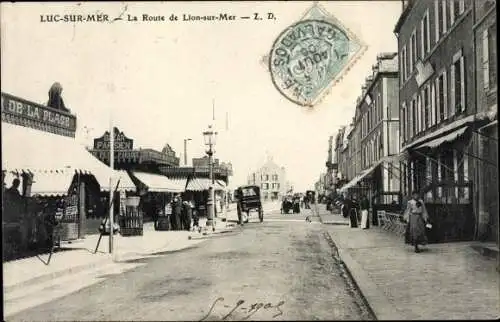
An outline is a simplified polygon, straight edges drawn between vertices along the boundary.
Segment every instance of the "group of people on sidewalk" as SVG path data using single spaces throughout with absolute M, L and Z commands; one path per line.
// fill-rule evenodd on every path
M 370 207 L 370 203 L 364 194 L 359 202 L 358 202 L 355 195 L 351 196 L 353 197 L 347 196 L 345 197 L 342 203 L 341 208 L 342 215 L 350 220 L 350 228 L 358 228 L 359 223 L 362 229 L 369 229 L 369 224 L 368 211 Z
M 410 199 L 407 204 L 403 214 L 403 218 L 406 223 L 405 238 L 405 243 L 413 246 L 416 253 L 421 251 L 418 245 L 426 245 L 428 241 L 427 236 L 427 228 L 431 228 L 432 226 L 429 222 L 429 216 L 425 206 L 424 202 L 417 191 L 414 191 Z M 366 195 L 362 196 L 360 201 L 358 202 L 355 195 L 350 196 L 346 195 L 342 202 L 341 208 L 341 212 L 344 217 L 350 219 L 350 228 L 356 228 L 360 225 L 362 229 L 368 229 L 370 225 L 369 220 L 369 213 L 370 203 Z
M 182 200 L 181 194 L 175 194 L 171 202 L 166 205 L 165 213 L 168 218 L 168 221 L 170 225 L 170 230 L 185 230 L 189 231 L 199 226 L 199 219 L 195 207 L 194 200 Z M 154 219 L 154 224 L 156 229 L 158 223 L 158 215 Z

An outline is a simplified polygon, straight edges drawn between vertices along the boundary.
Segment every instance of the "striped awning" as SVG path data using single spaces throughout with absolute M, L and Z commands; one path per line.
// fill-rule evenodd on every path
M 31 195 L 36 196 L 62 196 L 67 195 L 69 189 L 72 183 L 75 178 L 75 172 L 66 170 L 67 171 L 61 170 L 63 171 L 39 171 L 33 172 L 33 179 L 31 189 Z
M 149 191 L 156 192 L 183 192 L 184 190 L 174 182 L 174 181 L 163 175 L 135 171 L 131 173 L 135 177 L 147 187 Z
M 124 170 L 115 170 L 115 175 L 113 181 L 114 181 L 113 188 L 114 190 L 116 185 L 117 180 L 120 180 L 118 188 L 118 191 L 136 191 L 136 186 L 133 182 L 128 173 Z M 101 185 L 101 191 L 109 191 L 110 189 L 109 181 L 107 185 Z
M 179 190 L 183 192 L 186 190 L 187 179 L 185 176 L 184 178 L 180 177 L 169 177 L 169 178 L 176 187 L 178 187 Z
M 188 183 L 186 190 L 189 191 L 202 191 L 207 190 L 212 186 L 212 182 L 210 179 L 206 178 L 192 178 Z M 223 190 L 224 188 L 217 182 L 221 180 L 215 180 L 214 187 L 215 190 Z
M 63 183 L 71 173 L 91 174 L 95 177 L 100 186 L 109 185 L 109 178 L 114 173 L 112 169 L 100 161 L 88 152 L 83 145 L 79 144 L 74 138 L 67 137 L 29 128 L 2 122 L 2 170 L 17 173 L 32 173 L 57 172 L 62 171 L 61 175 L 58 174 L 58 178 L 66 177 L 66 179 L 57 179 L 53 182 Z M 42 177 L 46 177 L 49 181 L 50 175 L 41 174 L 38 179 L 38 185 L 43 181 Z M 56 190 L 61 191 L 70 187 L 60 187 Z M 49 186 L 54 184 L 47 183 Z

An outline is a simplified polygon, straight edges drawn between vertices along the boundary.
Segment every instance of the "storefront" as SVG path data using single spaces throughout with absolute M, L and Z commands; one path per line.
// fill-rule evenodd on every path
M 65 111 L 56 109 L 25 100 L 3 92 L 1 96 L 2 116 L 2 167 L 4 196 L 3 200 L 4 208 L 3 225 L 9 235 L 4 249 L 8 252 L 8 256 L 25 252 L 30 248 L 36 250 L 50 246 L 53 238 L 52 223 L 56 218 L 60 222 L 58 236 L 61 240 L 72 240 L 84 237 L 87 213 L 98 201 L 101 190 L 109 189 L 109 177 L 120 178 L 121 174 L 117 173 L 97 160 L 81 145 L 74 140 L 76 129 L 76 116 Z M 126 181 L 122 180 L 119 189 L 126 189 Z

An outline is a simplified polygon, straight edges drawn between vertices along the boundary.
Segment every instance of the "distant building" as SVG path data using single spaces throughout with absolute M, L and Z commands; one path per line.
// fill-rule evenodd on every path
M 285 195 L 290 188 L 291 188 L 286 180 L 286 171 L 284 167 L 278 165 L 273 161 L 272 157 L 268 157 L 267 162 L 263 166 L 253 173 L 249 174 L 247 182 L 250 185 L 258 185 L 261 189 L 261 195 L 264 200 L 273 200 L 281 198 L 281 196 Z

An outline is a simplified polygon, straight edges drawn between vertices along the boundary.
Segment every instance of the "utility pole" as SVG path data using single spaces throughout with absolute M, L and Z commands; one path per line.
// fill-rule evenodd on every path
M 192 140 L 189 138 L 185 138 L 184 141 L 184 165 L 187 166 L 187 142 Z
M 113 255 L 113 251 L 114 219 L 114 190 L 113 186 L 114 166 L 114 133 L 113 118 L 111 113 L 110 122 L 110 166 L 111 170 L 110 183 L 110 198 L 109 203 L 110 201 L 109 214 L 110 221 L 109 253 Z

